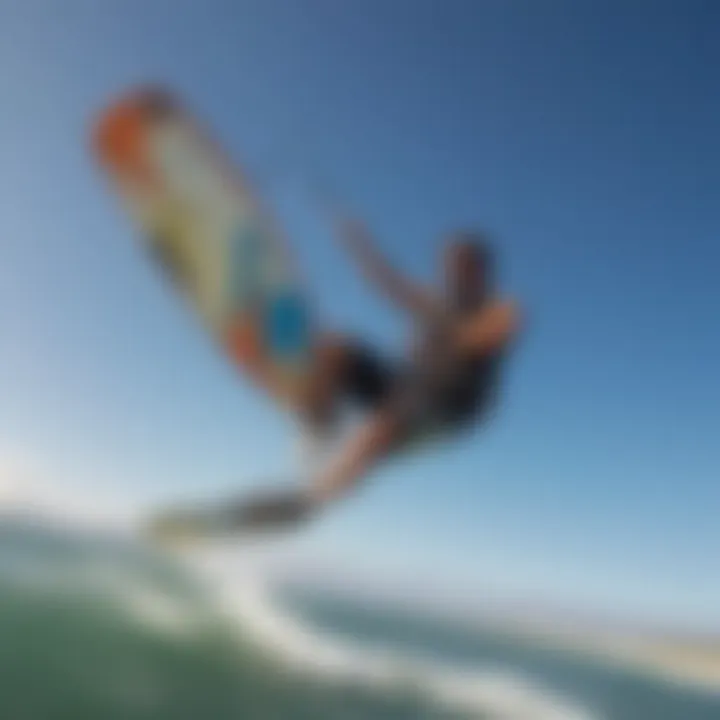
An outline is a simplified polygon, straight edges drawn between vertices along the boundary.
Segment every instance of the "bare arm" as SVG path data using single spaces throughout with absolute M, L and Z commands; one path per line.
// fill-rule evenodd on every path
M 461 347 L 466 351 L 479 354 L 491 353 L 500 350 L 510 344 L 519 333 L 521 325 L 520 311 L 516 303 L 509 301 L 498 301 L 485 309 L 458 328 L 457 339 Z
M 340 239 L 360 268 L 364 276 L 384 293 L 394 303 L 415 315 L 425 316 L 433 312 L 436 306 L 433 296 L 423 288 L 394 269 L 377 250 L 374 245 L 368 229 L 359 221 L 343 218 L 336 222 Z

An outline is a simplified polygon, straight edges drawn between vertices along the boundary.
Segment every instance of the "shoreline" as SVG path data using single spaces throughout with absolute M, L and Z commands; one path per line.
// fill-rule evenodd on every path
M 544 646 L 599 660 L 609 665 L 647 674 L 664 681 L 720 696 L 720 635 L 714 633 L 706 635 L 669 629 L 641 629 L 629 623 L 613 626 L 603 620 L 590 617 L 570 619 L 553 618 L 554 612 L 548 611 L 543 618 L 521 610 L 505 612 L 492 608 L 469 611 L 466 606 L 451 614 L 446 603 L 409 603 L 404 599 L 374 592 L 348 592 L 348 588 L 326 583 L 300 584 L 311 591 L 319 589 L 345 602 L 357 603 L 360 597 L 366 602 L 388 609 L 437 619 L 472 626 L 491 632 L 496 631 Z
M 595 651 L 607 657 L 609 661 L 623 664 L 654 675 L 665 680 L 716 694 L 720 697 L 720 646 L 705 647 L 699 642 L 695 645 L 680 641 L 654 640 L 629 638 L 625 639 L 615 638 L 606 642 L 604 647 L 600 647 Z
M 714 636 L 705 638 L 678 635 L 674 636 L 658 634 L 609 631 L 589 631 L 578 628 L 554 628 L 550 622 L 546 624 L 522 622 L 516 624 L 506 619 L 496 625 L 491 621 L 482 624 L 490 629 L 494 627 L 549 647 L 561 649 L 589 657 L 597 658 L 612 665 L 650 674 L 663 680 L 711 693 L 720 697 L 720 638 Z

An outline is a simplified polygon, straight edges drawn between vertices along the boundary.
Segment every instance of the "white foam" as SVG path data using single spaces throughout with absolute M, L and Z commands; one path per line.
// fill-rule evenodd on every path
M 513 670 L 474 666 L 462 667 L 386 647 L 361 647 L 310 627 L 281 609 L 273 599 L 270 589 L 256 573 L 233 570 L 233 576 L 217 571 L 217 567 L 205 561 L 202 565 L 203 576 L 212 583 L 225 613 L 240 623 L 244 639 L 249 638 L 273 653 L 294 671 L 325 680 L 362 685 L 372 689 L 394 692 L 408 690 L 450 710 L 503 720 L 588 720 L 596 716 L 532 682 Z

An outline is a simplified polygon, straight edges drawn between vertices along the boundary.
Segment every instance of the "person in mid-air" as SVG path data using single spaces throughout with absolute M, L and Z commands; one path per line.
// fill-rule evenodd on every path
M 315 436 L 331 435 L 336 426 L 337 407 L 348 398 L 365 412 L 359 427 L 307 485 L 258 495 L 222 505 L 206 514 L 196 513 L 189 518 L 191 524 L 200 524 L 199 531 L 211 534 L 291 525 L 308 519 L 345 494 L 382 462 L 430 435 L 450 437 L 485 420 L 495 404 L 501 366 L 520 329 L 519 309 L 515 302 L 497 295 L 495 254 L 481 232 L 458 232 L 448 236 L 443 253 L 441 287 L 436 291 L 421 287 L 392 268 L 377 252 L 363 224 L 343 218 L 338 221 L 340 237 L 367 277 L 409 316 L 415 326 L 415 341 L 405 361 L 393 364 L 362 342 L 328 335 L 319 343 L 316 379 L 309 391 L 301 415 L 307 430 Z
M 394 270 L 376 251 L 363 224 L 345 219 L 339 223 L 341 238 L 367 276 L 399 307 L 405 310 L 416 325 L 415 342 L 405 363 L 392 364 L 366 345 L 347 339 L 328 338 L 321 344 L 318 380 L 304 410 L 307 424 L 316 435 L 333 430 L 338 402 L 350 397 L 367 413 L 358 430 L 306 487 L 264 496 L 238 504 L 228 510 L 230 522 L 239 526 L 282 524 L 307 519 L 348 491 L 384 460 L 426 436 L 436 434 L 451 436 L 484 420 L 493 407 L 502 363 L 518 334 L 520 325 L 518 304 L 497 294 L 495 283 L 495 255 L 482 234 L 475 232 L 458 232 L 447 237 L 442 264 L 443 280 L 439 292 L 421 287 Z

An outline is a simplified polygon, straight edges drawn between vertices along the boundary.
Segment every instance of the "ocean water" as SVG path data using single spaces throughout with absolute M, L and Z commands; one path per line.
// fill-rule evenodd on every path
M 211 572 L 168 560 L 134 543 L 91 533 L 12 520 L 0 524 L 0 718 L 16 720 L 175 720 L 207 718 L 214 720 L 422 720 L 474 718 L 545 720 L 717 720 L 720 716 L 720 697 L 541 646 L 501 632 L 473 629 L 450 622 L 325 596 L 271 587 L 256 575 Z

